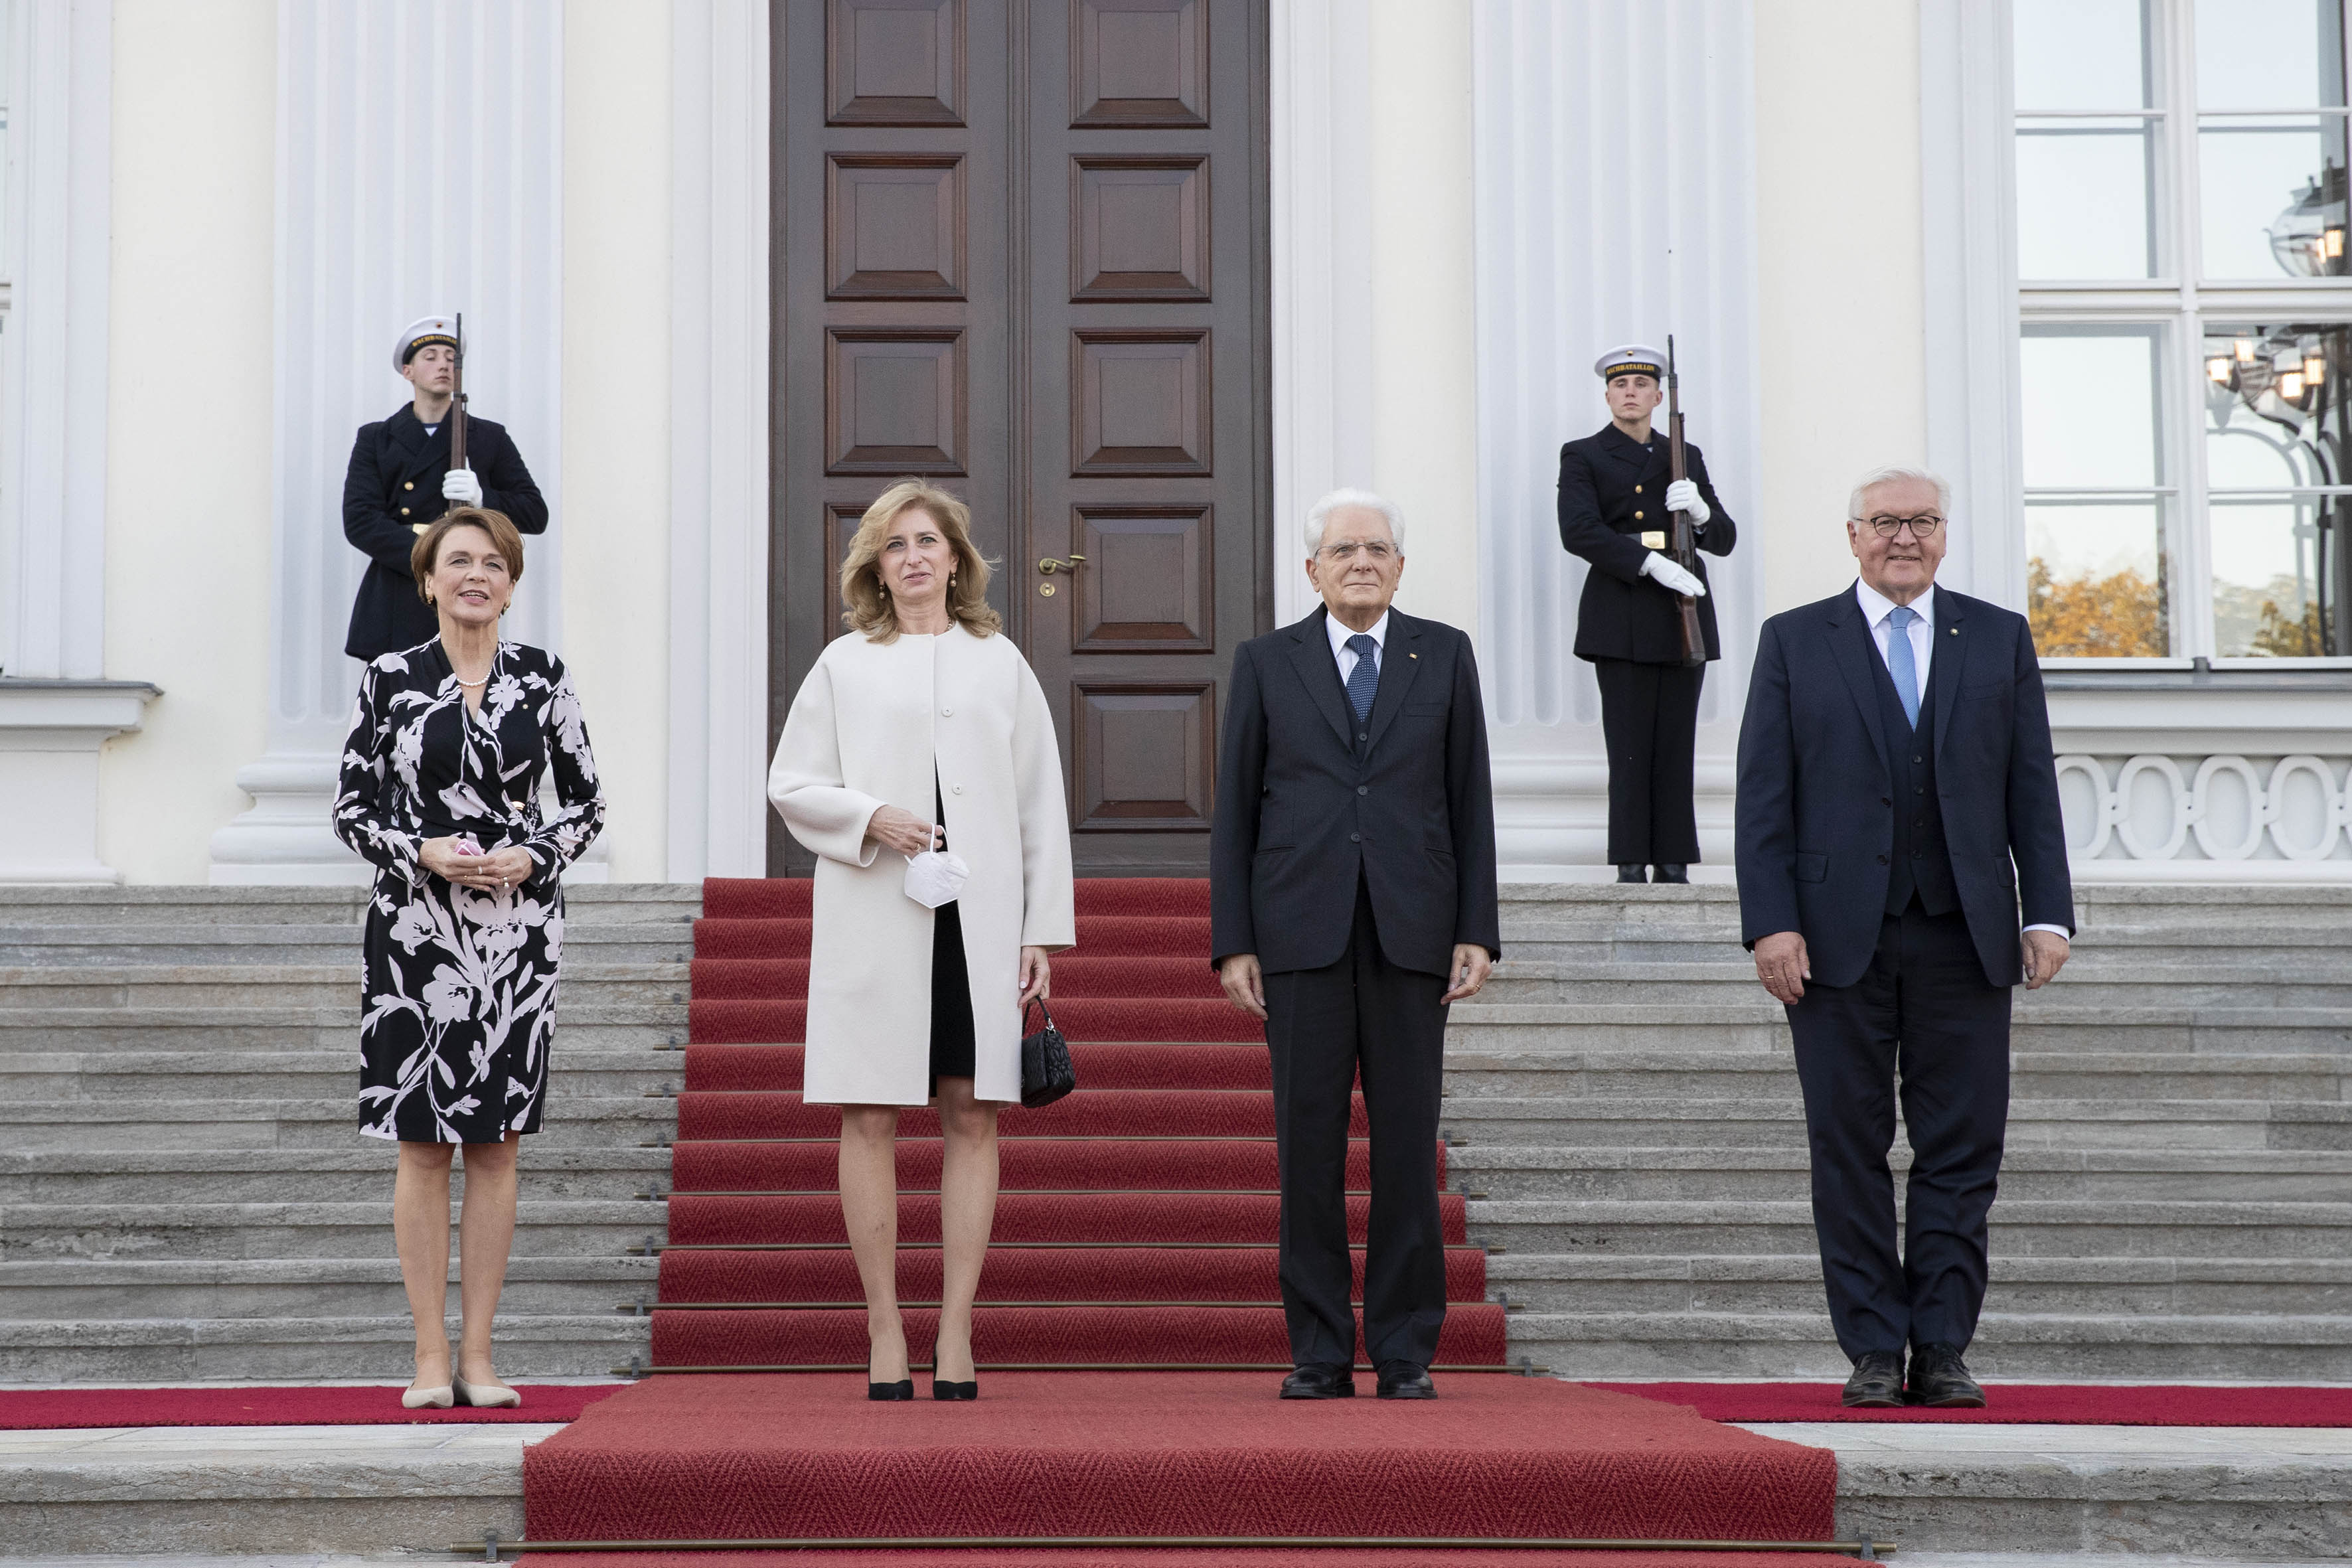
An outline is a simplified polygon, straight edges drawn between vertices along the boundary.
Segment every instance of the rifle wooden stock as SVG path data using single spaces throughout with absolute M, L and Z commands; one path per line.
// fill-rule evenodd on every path
M 1676 594 L 1681 663 L 1686 668 L 1706 663 L 1706 647 L 1696 596 Z M 1683 422 L 1679 410 L 1678 378 L 1674 368 L 1672 344 L 1670 338 L 1667 384 L 1669 405 L 1668 426 L 1671 479 L 1677 484 L 1686 479 L 1686 458 Z M 1695 534 L 1688 512 L 1677 510 L 1673 512 L 1668 557 L 1685 570 L 1696 573 Z

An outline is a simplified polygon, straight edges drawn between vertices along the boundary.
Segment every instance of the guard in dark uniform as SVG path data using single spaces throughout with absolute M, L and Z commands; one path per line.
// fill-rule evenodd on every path
M 503 426 L 470 415 L 467 421 L 468 468 L 451 469 L 449 418 L 458 344 L 454 319 L 435 315 L 412 323 L 401 335 L 393 353 L 395 370 L 416 388 L 413 401 L 385 420 L 361 426 L 350 461 L 342 503 L 345 537 L 372 561 L 356 595 L 344 651 L 363 661 L 425 643 L 438 635 L 438 620 L 416 591 L 410 557 L 417 534 L 452 505 L 484 507 L 503 513 L 525 534 L 540 535 L 548 526 L 548 506 Z
M 1683 666 L 1676 595 L 1696 596 L 1707 660 L 1720 657 L 1717 625 L 1703 563 L 1694 574 L 1667 557 L 1673 510 L 1689 511 L 1698 549 L 1723 557 L 1734 548 L 1737 529 L 1712 489 L 1700 448 L 1685 441 L 1687 479 L 1671 483 L 1669 439 L 1651 427 L 1651 415 L 1661 401 L 1664 355 L 1643 344 L 1612 349 L 1596 362 L 1612 418 L 1597 435 L 1562 446 L 1558 491 L 1558 520 L 1563 545 L 1591 565 L 1580 600 L 1574 653 L 1595 664 L 1610 767 L 1609 855 L 1622 882 L 1644 882 L 1652 866 L 1660 883 L 1686 883 L 1688 866 L 1699 858 L 1693 795 L 1696 726 L 1705 666 Z

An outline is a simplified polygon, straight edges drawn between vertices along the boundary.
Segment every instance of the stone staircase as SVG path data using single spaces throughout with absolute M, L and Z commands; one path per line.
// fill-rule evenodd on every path
M 0 1383 L 253 1381 L 406 1376 L 412 1336 L 389 1231 L 394 1146 L 359 1138 L 355 1122 L 359 889 L 0 889 Z M 563 982 L 547 1131 L 527 1141 L 517 1237 L 499 1315 L 500 1370 L 510 1377 L 600 1376 L 646 1352 L 648 1320 L 620 1309 L 651 1296 L 663 1224 L 674 1101 L 687 1021 L 688 963 L 698 888 L 580 885 L 568 890 Z
M 2352 889 L 2083 889 L 2074 959 L 2052 986 L 2018 996 L 2009 1152 L 1992 1227 L 1992 1285 L 1971 1365 L 1995 1378 L 2352 1382 Z M 1493 1247 L 1488 1285 L 1510 1302 L 1512 1354 L 1578 1378 L 1843 1377 L 1847 1368 L 1830 1334 L 1812 1233 L 1801 1108 L 1786 1026 L 1738 944 L 1736 892 L 1728 887 L 1510 886 L 1504 890 L 1506 958 L 1481 1002 L 1455 1007 L 1449 1034 L 1445 1129 L 1454 1185 L 1470 1194 L 1470 1237 Z M 1897 1136 L 1897 1196 L 1907 1150 Z

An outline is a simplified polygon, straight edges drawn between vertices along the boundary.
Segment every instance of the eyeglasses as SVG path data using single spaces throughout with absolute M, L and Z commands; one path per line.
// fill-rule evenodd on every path
M 1881 514 L 1866 520 L 1867 525 L 1881 538 L 1894 538 L 1907 525 L 1915 541 L 1932 537 L 1943 525 L 1945 519 L 1931 513 L 1909 518 Z M 1865 520 L 1854 519 L 1857 523 Z
M 1373 563 L 1386 562 L 1394 552 L 1391 545 L 1381 542 L 1364 542 L 1339 543 L 1323 547 L 1318 553 L 1326 558 L 1342 562 L 1351 561 L 1360 550 Z

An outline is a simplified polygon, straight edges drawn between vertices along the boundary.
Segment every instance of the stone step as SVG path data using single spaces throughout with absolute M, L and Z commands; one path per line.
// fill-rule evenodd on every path
M 226 1051 L 218 1050 L 17 1053 L 0 1056 L 0 1103 L 31 1100 L 142 1100 L 195 1098 L 323 1098 L 338 1092 L 357 1093 L 359 1055 L 354 1042 L 338 1050 Z M 560 1024 L 548 1062 L 553 1094 L 605 1097 L 676 1092 L 683 1079 L 683 1054 L 643 1047 L 614 1050 L 581 1043 L 566 1024 Z
M 1671 1049 L 1701 1037 L 1718 1048 L 1735 1050 L 1789 1049 L 1788 1024 L 1780 1005 L 1759 994 L 1754 1002 L 1642 1005 L 1486 1003 L 1456 1003 L 1448 1016 L 1449 1052 Z M 2019 1009 L 2011 1037 L 2017 1050 L 2352 1053 L 2352 1014 L 2342 1008 L 2089 1006 L 2053 1003 Z
M 316 1201 L 363 1201 L 383 1196 L 397 1158 L 393 1143 L 353 1136 L 341 1145 L 321 1148 L 0 1152 L 0 1203 L 241 1202 L 270 1197 L 292 1189 Z M 551 1145 L 542 1133 L 527 1140 L 521 1158 L 524 1184 L 533 1196 L 559 1198 L 620 1198 L 669 1185 L 670 1151 L 628 1144 Z M 463 1156 L 453 1166 L 454 1189 L 463 1192 Z
M 19 1012 L 85 1011 L 94 1015 L 160 1009 L 343 1009 L 359 1010 L 362 970 L 355 954 L 349 963 L 37 966 L 0 968 L 0 1016 Z M 689 970 L 683 964 L 619 965 L 573 964 L 568 944 L 561 978 L 561 999 L 565 1006 L 687 1003 Z
M 1801 1102 L 1792 1099 L 1674 1100 L 1458 1097 L 1444 1101 L 1441 1131 L 1458 1148 L 1500 1143 L 1609 1147 L 1704 1144 L 1716 1147 L 1805 1147 Z M 2032 1147 L 2102 1148 L 2263 1149 L 2299 1151 L 2352 1151 L 2352 1105 L 2229 1101 L 2101 1100 L 2014 1101 L 2010 1117 L 2007 1145 L 2011 1151 Z
M 1448 1098 L 1526 1097 L 1734 1098 L 1749 1092 L 1799 1099 L 1799 1078 L 1790 1054 L 1649 1050 L 1559 1052 L 1487 1052 L 1449 1040 L 1445 1091 Z M 2061 1052 L 2019 1049 L 2012 1058 L 2011 1101 L 2032 1099 L 2270 1100 L 2336 1102 L 2352 1100 L 2352 1054 L 2232 1054 L 2193 1052 Z
M 414 1375 L 415 1328 L 404 1309 L 384 1314 L 310 1318 L 201 1318 L 0 1321 L 0 1381 L 45 1383 L 98 1382 L 120 1384 L 213 1380 L 239 1383 L 315 1378 L 407 1380 Z M 502 1309 L 493 1332 L 498 1372 L 508 1380 L 601 1377 L 636 1356 L 650 1360 L 650 1318 L 612 1311 L 562 1314 L 509 1314 Z
M 257 1007 L 29 1008 L 0 1011 L 0 1057 L 35 1050 L 354 1050 L 362 1014 L 355 997 L 348 1006 Z M 564 1044 L 614 1049 L 684 1045 L 688 1012 L 685 1005 L 604 1004 L 566 1014 L 559 1004 L 558 1040 Z
M 367 887 L 149 885 L 106 888 L 10 885 L 0 889 L 0 929 L 98 924 L 130 926 L 200 922 L 232 924 L 357 924 L 372 894 Z M 564 888 L 567 926 L 574 922 L 691 921 L 701 913 L 701 888 L 697 884 L 605 883 L 573 882 Z
M 0 1319 L 26 1320 L 377 1317 L 406 1310 L 400 1270 L 386 1237 L 382 1257 L 359 1258 L 103 1259 L 76 1258 L 0 1262 Z M 658 1256 L 585 1254 L 511 1258 L 499 1306 L 500 1317 L 594 1316 L 653 1299 L 657 1289 Z
M 2352 1204 L 2252 1202 L 2143 1202 L 2004 1199 L 1992 1209 L 1990 1249 L 1994 1255 L 2012 1257 L 2278 1258 L 2340 1258 L 2352 1256 Z M 1816 1244 L 1811 1205 L 1804 1201 L 1699 1202 L 1489 1199 L 1466 1204 L 1470 1238 L 1510 1252 L 1685 1255 L 1801 1254 Z
M 350 1148 L 359 1142 L 356 1090 L 327 1100 L 193 1100 L 178 1102 L 128 1100 L 58 1100 L 0 1102 L 0 1148 L 37 1151 L 283 1149 Z M 675 1136 L 677 1102 L 665 1097 L 574 1097 L 550 1100 L 545 1129 L 531 1138 L 533 1146 L 572 1148 L 630 1147 Z
M 1991 1258 L 1988 1309 L 2011 1315 L 2342 1316 L 2352 1309 L 2352 1258 L 2017 1257 L 1996 1251 Z M 1823 1281 L 1818 1256 L 1811 1252 L 1676 1257 L 1507 1252 L 1486 1259 L 1487 1296 L 1533 1313 L 1619 1314 L 1642 1312 L 1818 1313 L 1823 1310 Z
M 1810 1163 L 1805 1148 L 1580 1148 L 1538 1145 L 1475 1145 L 1447 1150 L 1448 1182 L 1454 1189 L 1504 1200 L 1549 1198 L 1698 1202 L 1724 1200 L 1803 1201 L 1810 1192 Z M 2008 1150 L 2000 1176 L 2000 1199 L 2352 1203 L 2352 1153 L 2164 1149 L 2083 1151 L 2027 1147 Z M 1890 1159 L 1898 1194 L 1911 1158 L 1899 1139 Z
M 392 1207 L 388 1192 L 374 1202 L 258 1202 L 197 1204 L 48 1204 L 0 1205 L 0 1261 L 51 1258 L 270 1259 L 381 1257 L 391 1246 Z M 518 1204 L 513 1251 L 515 1257 L 615 1256 L 666 1232 L 667 1205 L 636 1199 L 568 1200 L 523 1197 Z
M 2295 1316 L 2042 1314 L 1986 1311 L 1967 1358 L 1980 1377 L 2043 1382 L 2235 1380 L 2286 1383 L 2340 1382 L 2352 1349 L 2352 1320 L 2340 1315 Z M 1780 1313 L 1722 1312 L 1514 1313 L 1508 1319 L 1508 1354 L 1578 1380 L 1760 1378 L 1842 1381 L 1852 1368 L 1834 1342 L 1825 1310 Z
M 182 924 L 11 925 L 0 909 L 0 965 L 77 967 L 194 965 L 357 964 L 362 938 L 358 923 Z M 692 958 L 692 925 L 688 919 L 599 922 L 571 918 L 566 922 L 563 945 L 568 976 L 572 965 L 685 963 Z

